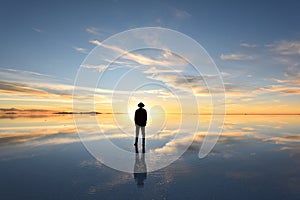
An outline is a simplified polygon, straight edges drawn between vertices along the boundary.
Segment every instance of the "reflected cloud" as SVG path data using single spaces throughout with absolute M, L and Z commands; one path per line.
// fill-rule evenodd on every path
M 48 127 L 45 129 L 38 128 L 37 130 L 33 130 L 29 127 L 22 127 L 24 128 L 19 128 L 19 130 L 12 130 L 6 129 L 5 132 L 2 128 L 1 131 L 2 133 L 0 137 L 0 145 L 2 146 L 16 144 L 23 144 L 33 146 L 39 145 L 54 144 L 60 144 L 78 142 L 79 140 L 73 136 L 69 136 L 70 134 L 73 135 L 77 132 L 76 131 L 75 127 Z
M 162 147 L 151 150 L 152 151 L 162 153 L 167 153 L 165 154 L 172 153 L 181 152 L 183 148 L 184 149 L 187 149 L 186 144 L 193 140 L 194 136 L 195 135 L 189 134 L 187 133 L 186 135 L 178 138 L 175 138 L 168 142 L 163 145 Z
M 232 147 L 237 145 L 241 146 L 254 142 L 258 144 L 278 145 L 277 150 L 283 150 L 300 151 L 297 146 L 300 142 L 300 137 L 296 131 L 299 124 L 299 117 L 291 116 L 228 116 L 222 133 L 215 148 L 210 156 L 222 155 L 225 158 L 232 158 L 236 153 L 228 150 L 222 147 L 228 146 Z M 30 118 L 0 119 L 4 126 L 0 127 L 0 143 L 1 147 L 7 147 L 15 145 L 21 145 L 24 147 L 32 146 L 55 145 L 75 143 L 80 142 L 72 116 L 62 116 L 39 118 Z M 152 133 L 152 135 L 147 135 L 147 147 L 150 152 L 171 153 L 184 151 L 188 149 L 187 153 L 193 153 L 198 152 L 205 135 L 213 136 L 213 133 L 207 133 L 207 128 L 209 124 L 210 120 L 209 116 L 202 118 L 199 130 L 193 134 L 189 128 L 193 124 L 184 124 L 180 130 L 178 126 L 180 117 L 177 115 L 168 115 L 166 125 L 162 130 L 156 128 L 154 123 L 148 127 L 146 133 Z M 116 124 L 112 115 L 97 115 L 97 119 L 101 121 L 101 132 L 97 124 L 93 124 L 90 119 L 94 116 L 82 116 L 84 125 L 81 131 L 86 135 L 85 139 L 89 141 L 99 141 L 105 138 L 109 138 L 114 143 L 121 148 L 128 150 L 128 146 L 134 137 L 134 132 L 132 122 L 128 119 L 124 119 L 123 123 L 128 125 L 123 127 L 126 132 L 122 132 Z M 186 142 L 194 141 L 187 149 Z M 252 150 L 249 154 L 256 152 Z
M 28 170 L 46 170 L 38 165 L 33 168 L 36 161 L 41 162 L 44 167 L 48 162 L 61 163 L 65 170 L 74 169 L 69 173 L 71 183 L 79 185 L 85 195 L 96 195 L 88 197 L 102 196 L 117 188 L 140 187 L 144 185 L 143 191 L 152 192 L 147 188 L 153 188 L 164 191 L 166 186 L 180 183 L 184 184 L 188 183 L 195 188 L 199 188 L 198 182 L 202 180 L 201 184 L 210 184 L 210 180 L 224 180 L 228 183 L 250 182 L 245 189 L 253 186 L 252 181 L 268 181 L 274 186 L 290 188 L 298 191 L 298 167 L 300 157 L 299 116 L 227 116 L 223 132 L 218 142 L 211 153 L 204 159 L 199 160 L 197 154 L 205 135 L 210 134 L 206 131 L 212 117 L 208 116 L 200 116 L 184 115 L 185 118 L 196 117 L 200 119 L 199 129 L 195 134 L 191 132 L 192 120 L 187 120 L 180 130 L 178 126 L 180 115 L 167 115 L 166 127 L 147 139 L 147 150 L 145 154 L 138 153 L 133 156 L 129 166 L 133 173 L 125 173 L 116 171 L 93 159 L 84 149 L 82 145 L 67 145 L 81 142 L 76 132 L 72 116 L 66 115 L 46 118 L 28 118 L 0 119 L 1 126 L 0 131 L 1 160 L 4 165 L 10 161 L 12 165 L 19 161 L 28 166 Z M 127 150 L 134 153 L 133 143 L 134 129 L 128 124 L 128 131 L 132 130 L 132 135 L 123 134 L 115 123 L 113 115 L 96 115 L 97 119 L 102 122 L 103 135 L 97 131 L 99 127 L 91 122 L 91 118 L 96 116 L 83 116 L 84 130 L 88 140 L 95 141 L 100 140 L 104 137 L 110 137 L 112 142 L 126 146 L 130 145 Z M 151 162 L 162 161 L 159 157 L 150 158 L 148 153 L 158 151 L 166 154 L 182 150 L 191 139 L 193 141 L 184 154 L 170 165 L 157 171 L 146 173 L 151 167 Z M 281 179 L 272 175 L 271 180 L 266 177 L 271 173 L 276 175 L 280 171 Z M 155 129 L 155 124 L 151 124 L 147 130 Z M 277 180 L 273 185 L 273 176 Z M 126 115 L 119 115 L 120 119 Z M 178 133 L 181 137 L 175 138 Z M 84 153 L 77 155 L 79 151 Z M 60 174 L 56 174 L 60 180 Z M 129 121 L 124 120 L 125 124 Z
M 267 138 L 263 141 L 271 141 L 275 143 L 276 144 L 280 144 L 295 143 L 300 143 L 300 135 L 288 135 L 290 136 L 279 137 L 275 137 Z

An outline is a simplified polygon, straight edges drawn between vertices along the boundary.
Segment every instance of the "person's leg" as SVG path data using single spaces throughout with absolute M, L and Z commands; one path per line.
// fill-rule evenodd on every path
M 145 127 L 141 127 L 142 134 L 142 138 L 145 138 Z
M 142 141 L 143 151 L 145 151 L 145 127 L 141 127 L 142 135 Z
M 137 146 L 138 142 L 139 132 L 140 126 L 136 125 L 136 134 L 135 141 L 134 145 Z

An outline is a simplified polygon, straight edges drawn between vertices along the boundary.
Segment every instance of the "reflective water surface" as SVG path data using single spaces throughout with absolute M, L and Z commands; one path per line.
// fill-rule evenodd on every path
M 101 129 L 114 144 L 125 151 L 133 152 L 132 166 L 132 173 L 121 172 L 108 167 L 91 156 L 80 141 L 74 123 L 72 115 L 57 115 L 49 117 L 0 117 L 0 193 L 1 199 L 299 199 L 300 193 L 300 115 L 232 115 L 226 116 L 224 130 L 218 142 L 211 153 L 203 159 L 198 159 L 198 152 L 210 120 L 209 116 L 200 116 L 199 130 L 195 133 L 194 125 L 187 123 L 181 124 L 183 116 L 189 123 L 194 123 L 198 116 L 192 115 L 186 116 L 172 115 L 153 118 L 146 130 L 147 136 L 145 154 L 140 146 L 137 150 L 133 147 L 134 127 L 127 117 L 121 114 L 116 117 L 108 114 L 96 115 Z M 151 152 L 159 152 L 167 154 L 182 149 L 188 141 L 193 141 L 183 155 L 169 166 L 156 171 L 147 172 L 151 164 L 151 159 L 146 156 Z M 101 141 L 102 135 L 95 131 L 94 124 L 90 124 L 89 115 L 82 115 L 82 122 L 86 124 L 86 133 L 90 141 Z M 182 134 L 186 136 L 174 139 L 177 134 Z

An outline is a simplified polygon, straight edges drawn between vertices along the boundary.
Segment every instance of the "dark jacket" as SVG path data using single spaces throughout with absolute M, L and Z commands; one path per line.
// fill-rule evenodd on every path
M 135 111 L 135 115 L 134 120 L 136 125 L 142 126 L 146 126 L 147 120 L 147 111 L 145 109 L 141 108 L 140 108 Z

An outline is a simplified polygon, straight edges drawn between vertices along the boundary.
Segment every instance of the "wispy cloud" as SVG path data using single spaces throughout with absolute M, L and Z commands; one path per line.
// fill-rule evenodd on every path
M 300 79 L 272 79 L 278 83 L 285 84 L 295 84 L 300 85 Z
M 190 94 L 192 94 L 198 96 L 210 96 L 212 91 L 215 94 L 219 93 L 223 91 L 222 88 L 218 88 L 214 87 L 211 91 L 207 88 L 205 81 L 212 80 L 218 78 L 218 76 L 214 75 L 185 75 L 180 73 L 180 71 L 174 72 L 176 71 L 169 70 L 160 70 L 159 69 L 160 73 L 151 74 L 150 72 L 148 78 L 158 81 L 162 82 L 167 86 L 175 91 L 179 91 L 181 95 Z M 240 95 L 243 93 L 231 90 L 227 92 L 234 93 L 238 93 L 234 95 Z
M 299 143 L 300 141 L 300 136 L 298 135 L 289 135 L 287 136 L 280 137 L 276 137 L 268 138 L 264 139 L 264 141 L 271 141 L 277 144 L 295 143 Z
M 4 78 L 0 82 L 0 95 L 2 102 L 1 106 L 6 108 L 10 107 L 21 108 L 32 108 L 33 105 L 35 108 L 52 109 L 67 108 L 65 107 L 71 108 L 73 86 L 62 82 L 66 82 L 58 78 L 35 72 L 27 71 L 5 68 L 1 68 L 0 72 L 0 76 Z
M 26 75 L 24 76 L 29 75 L 38 76 L 51 78 L 55 78 L 55 76 L 47 75 L 49 74 L 44 74 L 36 72 L 23 70 L 8 68 L 4 67 L 0 67 L 1 72 L 2 71 L 5 71 L 19 74 Z
M 284 73 L 284 76 L 294 83 L 299 84 L 300 86 L 300 70 L 298 65 L 296 66 L 292 66 L 288 68 L 287 72 Z
M 278 78 L 271 79 L 274 81 L 280 84 L 296 86 L 300 86 L 300 68 L 299 70 L 298 65 L 293 65 L 295 66 L 290 66 L 284 74 L 285 79 L 276 79 Z
M 24 132 L 20 132 L 17 128 L 11 128 L 6 130 L 2 130 L 3 134 L 0 138 L 0 145 L 19 144 L 26 143 L 27 145 L 31 145 L 34 143 L 35 145 L 50 144 L 49 141 L 51 138 L 51 144 L 55 139 L 59 140 L 55 142 L 52 144 L 65 143 L 78 142 L 78 138 L 74 137 L 74 133 L 76 132 L 76 129 L 71 123 L 66 126 L 62 127 L 60 126 L 54 127 L 49 126 L 45 129 L 43 129 L 35 127 L 29 127 L 29 130 L 26 131 L 26 135 Z M 26 127 L 20 127 L 24 129 Z
M 82 68 L 91 69 L 95 69 L 100 72 L 104 71 L 107 67 L 106 65 L 90 65 L 84 64 L 86 65 L 81 65 Z
M 221 54 L 220 59 L 226 61 L 230 61 L 228 60 L 235 61 L 243 61 L 252 60 L 254 59 L 253 56 L 251 56 L 243 54 Z
M 254 48 L 258 46 L 254 44 L 245 43 L 241 43 L 240 46 L 250 48 Z
M 287 94 L 294 94 L 299 95 L 300 93 L 300 87 L 290 87 L 279 85 L 270 85 L 272 86 L 268 86 L 262 87 L 256 90 L 259 90 L 263 92 L 277 92 Z
M 165 68 L 163 69 L 155 67 L 151 67 L 145 71 L 144 70 L 144 74 L 154 74 L 169 73 L 180 73 L 184 71 L 181 69 L 177 69 Z
M 24 93 L 30 95 L 43 95 L 48 93 L 46 92 L 41 90 L 35 89 L 29 87 L 24 84 L 12 83 L 0 81 L 0 90 L 2 94 L 5 93 Z
M 25 75 L 23 71 L 16 70 L 6 71 L 5 76 L 6 78 L 0 81 L 0 97 L 2 102 L 1 106 L 5 108 L 15 107 L 16 108 L 32 108 L 33 104 L 37 108 L 42 109 L 61 110 L 72 110 L 73 94 L 74 89 L 76 89 L 76 96 L 75 98 L 80 100 L 82 104 L 88 104 L 93 98 L 97 99 L 97 103 L 100 111 L 106 110 L 110 111 L 111 101 L 111 93 L 128 96 L 131 91 L 115 91 L 110 89 L 106 89 L 76 86 L 76 87 L 71 83 L 61 83 L 52 79 L 48 79 L 43 76 L 40 78 L 32 79 L 33 76 L 36 76 L 34 72 L 27 72 Z M 85 66 L 95 69 L 100 70 L 99 66 Z M 92 111 L 84 109 L 90 109 L 90 107 L 85 107 L 83 106 L 81 111 Z
M 75 50 L 81 53 L 86 54 L 88 53 L 88 49 L 79 47 L 74 47 Z
M 73 86 L 51 83 L 24 83 L 8 82 L 0 81 L 0 89 L 1 95 L 6 95 L 4 94 L 13 95 L 23 95 L 31 97 L 35 96 L 39 98 L 39 99 L 52 97 L 53 98 L 58 98 L 58 97 L 71 99 L 72 98 L 72 94 Z
M 116 46 L 108 45 L 101 43 L 99 40 L 96 39 L 88 41 L 92 44 L 106 48 L 111 50 L 119 54 L 123 55 L 122 58 L 132 61 L 133 61 L 139 64 L 149 66 L 149 65 L 164 66 L 173 66 L 184 65 L 182 64 L 187 62 L 185 60 L 178 57 L 167 51 L 164 51 L 161 57 L 155 59 L 141 54 L 129 52 L 127 50 L 120 48 Z
M 102 35 L 99 29 L 94 27 L 89 27 L 85 29 L 86 31 L 87 32 L 97 36 Z
M 176 9 L 174 9 L 174 14 L 176 18 L 181 19 L 186 19 L 191 17 L 191 14 L 184 10 Z
M 97 46 L 101 46 L 102 44 L 99 40 L 95 39 L 93 40 L 91 40 L 88 42 Z
M 32 28 L 32 30 L 34 30 L 36 32 L 40 33 L 44 32 L 42 29 L 38 28 Z
M 284 40 L 282 41 L 276 42 L 272 44 L 271 44 L 267 46 L 270 47 L 273 52 L 283 55 L 300 55 L 300 41 L 290 41 Z

